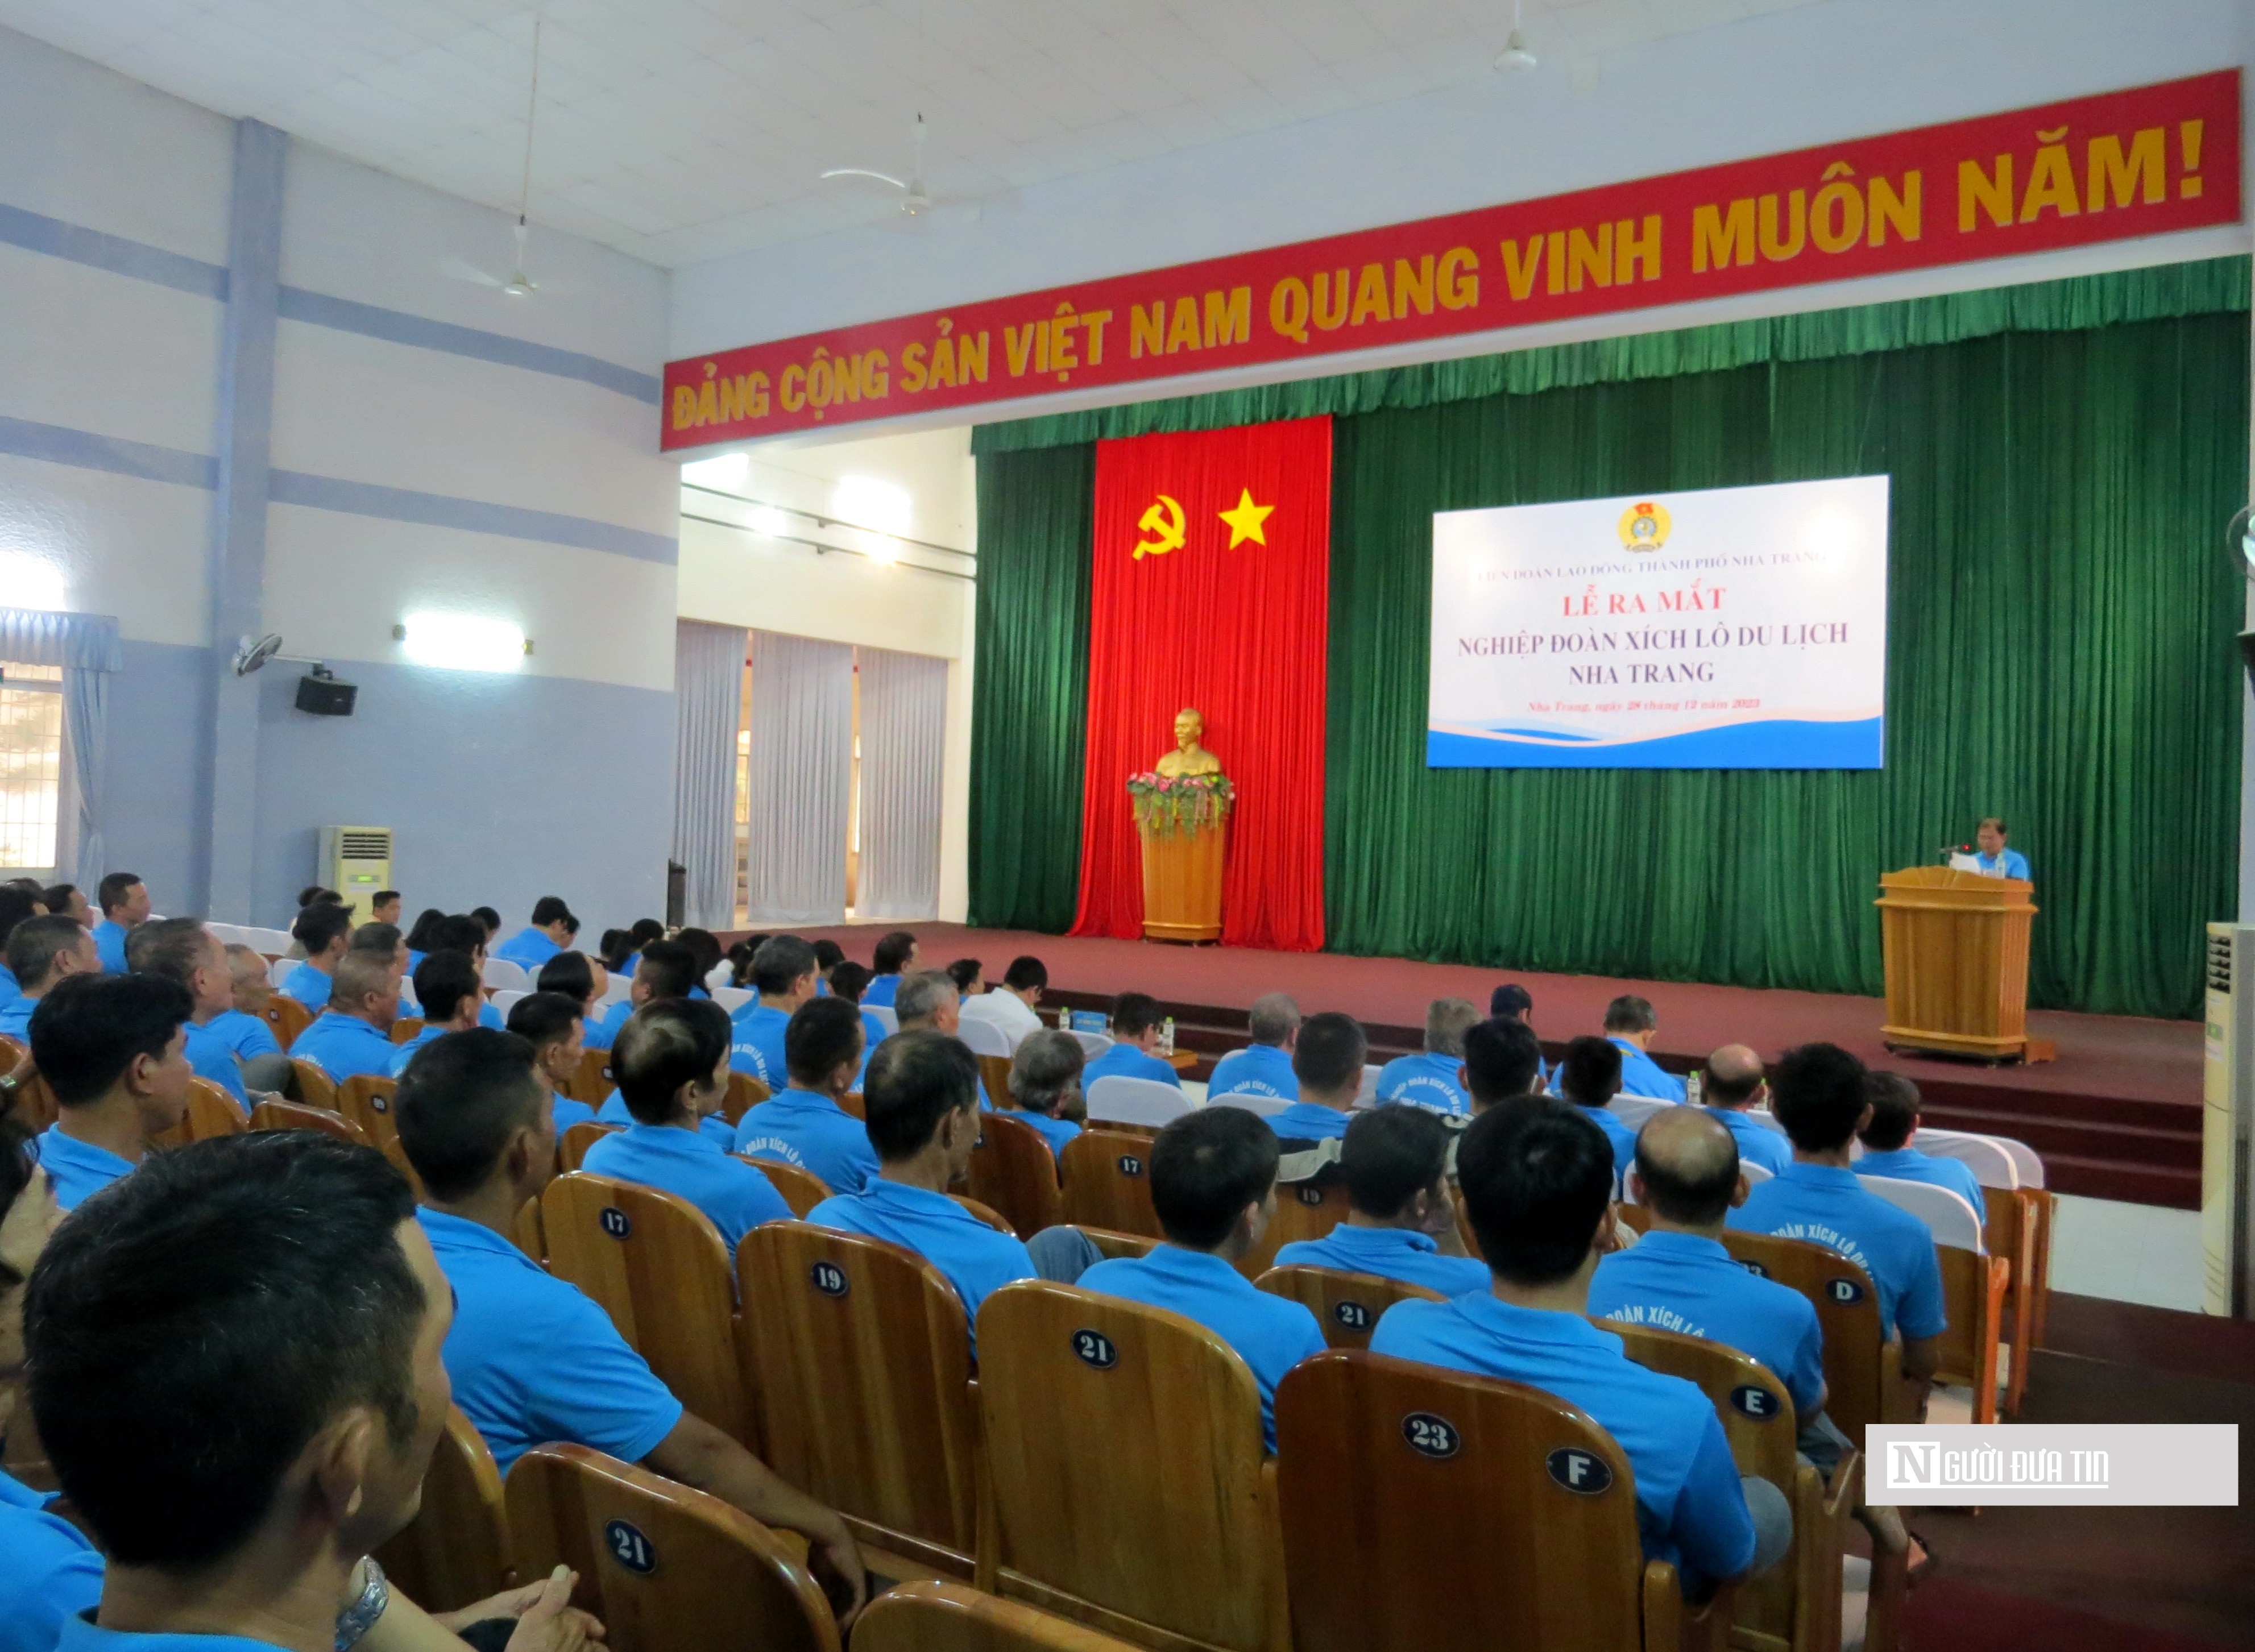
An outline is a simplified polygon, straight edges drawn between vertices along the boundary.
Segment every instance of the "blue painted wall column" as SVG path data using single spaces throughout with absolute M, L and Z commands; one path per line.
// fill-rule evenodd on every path
M 219 376 L 217 477 L 210 570 L 210 757 L 200 847 L 208 872 L 204 911 L 215 920 L 252 922 L 259 735 L 259 697 L 256 680 L 235 676 L 231 662 L 242 640 L 261 634 L 279 290 L 279 267 L 286 133 L 245 118 L 236 125 L 228 252 L 229 272 Z

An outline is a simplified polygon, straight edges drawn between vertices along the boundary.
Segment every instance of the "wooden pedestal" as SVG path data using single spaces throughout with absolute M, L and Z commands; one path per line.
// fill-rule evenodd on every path
M 1157 834 L 1139 830 L 1142 855 L 1145 935 L 1149 939 L 1176 942 L 1213 942 L 1220 937 L 1226 826 Z
M 1882 1032 L 1889 1046 L 1956 1054 L 1992 1060 L 2048 1059 L 2050 1051 L 2026 1035 L 2027 956 L 2033 917 L 2032 885 L 2023 880 L 1998 878 L 1935 866 L 1918 866 L 1883 876 L 1879 898 L 1887 1009 Z

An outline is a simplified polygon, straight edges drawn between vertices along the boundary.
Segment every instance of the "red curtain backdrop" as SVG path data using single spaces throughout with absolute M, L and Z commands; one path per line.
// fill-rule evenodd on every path
M 1078 911 L 1071 934 L 1134 937 L 1142 934 L 1141 852 L 1124 782 L 1172 749 L 1177 711 L 1194 706 L 1205 715 L 1204 743 L 1237 787 L 1229 830 L 1223 942 L 1286 950 L 1319 950 L 1324 942 L 1323 880 L 1331 420 L 1319 417 L 1215 430 L 1100 441 L 1096 468 L 1086 775 Z

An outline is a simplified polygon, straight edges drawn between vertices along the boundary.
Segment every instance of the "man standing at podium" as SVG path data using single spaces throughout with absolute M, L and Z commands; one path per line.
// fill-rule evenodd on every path
M 1983 875 L 2013 878 L 2025 881 L 2031 879 L 2028 864 L 2024 856 L 2006 845 L 2007 830 L 2002 818 L 1992 816 L 1980 820 L 1976 835 L 1978 853 L 1974 857 Z

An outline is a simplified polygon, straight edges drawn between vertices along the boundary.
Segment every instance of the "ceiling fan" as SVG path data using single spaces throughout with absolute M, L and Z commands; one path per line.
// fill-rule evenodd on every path
M 537 16 L 534 21 L 526 137 L 521 183 L 519 208 L 512 231 L 516 249 L 512 271 L 505 280 L 459 259 L 442 260 L 442 268 L 450 276 L 495 288 L 510 298 L 523 298 L 548 289 L 530 279 L 526 272 L 526 253 L 529 233 L 528 210 L 537 102 L 542 21 Z
M 868 178 L 898 192 L 896 227 L 925 228 L 936 223 L 966 223 L 977 220 L 980 210 L 977 201 L 937 202 L 924 183 L 923 167 L 928 127 L 920 112 L 915 117 L 911 137 L 911 164 L 907 179 L 865 167 L 835 167 L 818 174 L 820 182 L 844 178 Z

